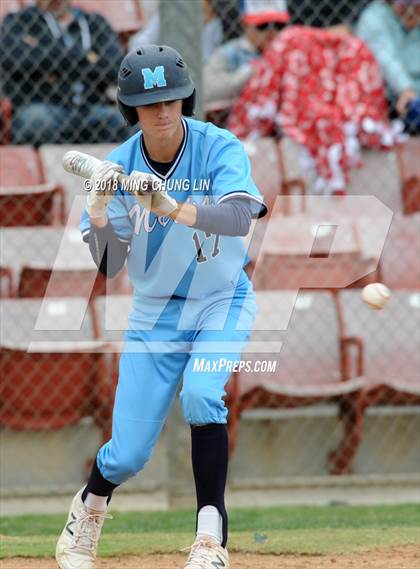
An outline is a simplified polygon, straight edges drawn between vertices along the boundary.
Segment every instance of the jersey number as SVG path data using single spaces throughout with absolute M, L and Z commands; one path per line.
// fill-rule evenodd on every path
M 200 242 L 197 232 L 194 232 L 193 236 L 193 240 L 196 248 L 197 254 L 196 258 L 198 263 L 202 263 L 207 261 L 208 257 L 203 254 L 202 249 L 202 245 Z M 220 235 L 214 235 L 215 239 L 213 250 L 211 254 L 212 258 L 216 257 L 220 252 L 219 243 Z M 205 232 L 206 239 L 212 236 L 213 234 Z

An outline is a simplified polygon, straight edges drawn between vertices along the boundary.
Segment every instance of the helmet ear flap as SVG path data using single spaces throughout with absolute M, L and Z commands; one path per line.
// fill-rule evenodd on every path
M 130 107 L 126 105 L 123 103 L 118 99 L 117 101 L 118 105 L 118 107 L 126 122 L 128 126 L 132 126 L 136 125 L 138 121 L 138 117 L 136 112 L 135 107 Z
M 185 116 L 193 116 L 194 112 L 195 103 L 196 95 L 196 90 L 194 89 L 192 94 L 187 98 L 183 100 L 182 110 L 182 114 Z

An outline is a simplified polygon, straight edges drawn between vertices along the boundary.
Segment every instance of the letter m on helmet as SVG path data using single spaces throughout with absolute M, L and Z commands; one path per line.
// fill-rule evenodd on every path
M 144 89 L 146 90 L 151 89 L 155 87 L 166 87 L 167 83 L 165 77 L 165 71 L 164 66 L 161 65 L 156 67 L 153 71 L 149 68 L 143 68 L 142 73 L 144 81 Z

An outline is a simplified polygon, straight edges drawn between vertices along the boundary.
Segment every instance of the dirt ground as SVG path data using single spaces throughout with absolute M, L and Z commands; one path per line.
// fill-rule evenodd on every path
M 275 555 L 231 554 L 231 569 L 415 569 L 420 567 L 420 548 L 411 546 L 383 551 L 376 551 L 344 555 L 322 556 L 300 555 Z M 119 557 L 104 559 L 98 559 L 94 569 L 182 569 L 186 559 L 184 555 L 153 555 L 155 556 L 131 557 Z M 49 559 L 35 559 L 14 558 L 0 560 L 0 569 L 57 569 L 56 561 Z

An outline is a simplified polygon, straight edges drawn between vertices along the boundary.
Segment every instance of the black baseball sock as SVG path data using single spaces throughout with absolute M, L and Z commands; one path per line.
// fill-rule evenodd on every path
M 197 499 L 197 521 L 199 511 L 205 506 L 213 506 L 217 508 L 223 520 L 223 535 L 222 546 L 226 547 L 228 532 L 228 518 L 224 500 L 228 463 L 228 439 L 227 426 L 224 424 L 211 424 L 203 426 L 191 426 L 192 450 L 192 463 L 196 489 Z
M 82 494 L 82 500 L 84 503 L 89 492 L 98 496 L 108 496 L 107 502 L 109 505 L 114 489 L 119 486 L 112 483 L 104 478 L 101 473 L 97 465 L 97 460 L 95 458 L 87 485 Z

